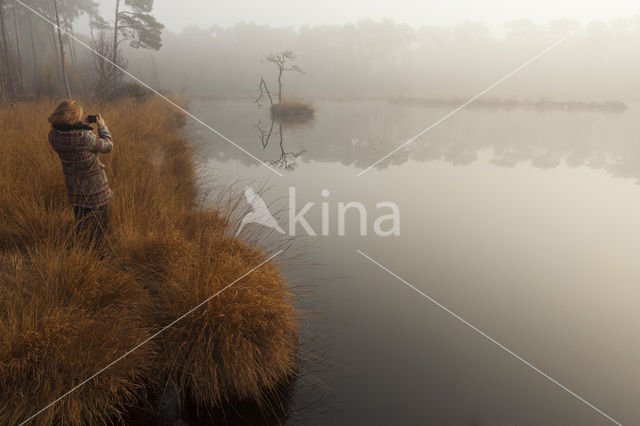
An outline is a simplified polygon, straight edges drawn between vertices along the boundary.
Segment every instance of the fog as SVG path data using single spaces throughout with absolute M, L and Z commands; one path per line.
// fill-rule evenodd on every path
M 279 424 L 601 424 L 612 417 L 626 424 L 640 424 L 640 411 L 633 395 L 640 393 L 640 344 L 636 336 L 640 239 L 640 151 L 637 113 L 640 103 L 640 7 L 637 2 L 468 0 L 339 2 L 249 1 L 232 3 L 164 0 L 58 0 L 63 33 L 22 7 L 1 0 L 0 103 L 4 107 L 23 100 L 75 97 L 92 104 L 146 101 L 149 93 L 139 82 L 178 100 L 189 113 L 179 134 L 192 144 L 199 185 L 226 194 L 248 185 L 270 188 L 260 195 L 281 225 L 308 202 L 318 207 L 308 216 L 314 230 L 325 226 L 320 207 L 356 200 L 370 207 L 391 200 L 401 209 L 401 236 L 360 236 L 355 215 L 347 220 L 346 235 L 294 236 L 303 253 L 291 251 L 291 260 L 282 270 L 288 281 L 304 290 L 300 329 L 301 366 L 291 401 L 284 403 L 292 415 Z M 267 56 L 290 51 L 282 78 L 282 102 L 278 100 L 278 68 Z M 23 0 L 48 19 L 54 19 L 51 0 Z M 114 136 L 114 156 L 128 154 L 117 147 L 122 124 L 107 117 Z M 296 187 L 298 207 L 284 206 L 291 187 Z M 121 27 L 114 20 L 115 4 L 123 6 Z M 379 260 L 381 268 L 358 254 L 357 250 Z M 129 74 L 104 61 L 106 56 Z M 156 114 L 146 124 L 166 119 Z M 480 93 L 472 104 L 456 108 Z M 115 174 L 116 187 L 127 187 Z
M 163 35 L 163 47 L 158 51 L 125 52 L 131 70 L 142 79 L 170 92 L 223 96 L 254 96 L 261 75 L 270 83 L 274 82 L 275 70 L 261 60 L 270 53 L 290 49 L 297 55 L 297 63 L 306 74 L 288 74 L 285 83 L 285 97 L 311 100 L 319 98 L 452 97 L 469 97 L 481 91 L 579 26 L 579 21 L 564 19 L 541 24 L 524 19 L 504 23 L 504 36 L 492 35 L 488 26 L 479 22 L 470 22 L 450 27 L 429 26 L 416 28 L 386 20 L 378 21 L 366 20 L 338 25 L 303 26 L 298 29 L 241 23 L 225 28 L 216 25 L 206 29 L 191 26 L 178 33 L 166 30 Z M 490 96 L 525 99 L 592 100 L 634 100 L 640 88 L 637 75 L 640 64 L 637 49 L 640 39 L 640 16 L 634 18 L 592 22 L 491 92 Z
M 354 1 L 341 8 L 332 1 L 322 7 L 285 1 L 269 5 L 252 1 L 226 7 L 198 0 L 177 7 L 174 2 L 156 1 L 149 13 L 163 25 L 160 50 L 130 47 L 131 37 L 124 35 L 119 43 L 125 66 L 141 80 L 162 91 L 201 96 L 248 98 L 255 96 L 261 75 L 273 89 L 276 70 L 263 60 L 269 54 L 285 50 L 293 51 L 304 74 L 290 73 L 284 77 L 284 94 L 286 99 L 354 99 L 425 98 L 466 99 L 480 92 L 581 26 L 585 26 L 488 93 L 486 97 L 526 100 L 620 101 L 631 102 L 637 99 L 640 87 L 636 73 L 640 66 L 637 50 L 640 40 L 640 8 L 629 2 L 615 2 L 600 10 L 601 2 L 546 2 L 538 3 L 495 0 L 487 2 L 436 2 L 428 7 L 413 1 L 374 2 L 366 8 Z M 24 66 L 23 76 L 25 87 L 52 95 L 59 89 L 60 72 L 57 36 L 49 24 L 23 7 L 17 7 L 21 52 L 17 55 Z M 101 32 L 108 41 L 113 37 L 113 2 L 74 1 L 60 3 L 64 27 L 75 37 L 93 47 Z M 72 88 L 84 95 L 90 94 L 97 56 L 65 34 L 63 38 L 71 71 Z M 12 9 L 5 4 L 5 30 L 9 48 L 15 45 Z M 55 20 L 51 5 L 43 0 L 28 2 L 47 18 Z
M 605 3 L 598 0 L 539 0 L 534 2 L 530 0 L 433 0 L 426 2 L 419 0 L 377 0 L 359 1 L 327 0 L 320 2 L 285 0 L 270 2 L 258 0 L 247 0 L 223 3 L 209 0 L 191 0 L 180 2 L 173 0 L 155 0 L 154 5 L 154 15 L 170 29 L 178 32 L 189 26 L 208 28 L 213 25 L 228 27 L 240 22 L 250 22 L 278 27 L 290 27 L 299 28 L 305 25 L 336 25 L 368 19 L 377 20 L 389 19 L 415 27 L 434 26 L 453 26 L 469 21 L 482 22 L 488 25 L 493 32 L 501 33 L 504 22 L 525 18 L 540 22 L 547 22 L 561 18 L 570 18 L 585 22 L 596 19 L 611 20 L 621 17 L 630 17 L 640 11 L 637 2 L 630 0 L 618 0 Z M 111 16 L 116 3 L 101 1 L 100 8 L 106 16 Z

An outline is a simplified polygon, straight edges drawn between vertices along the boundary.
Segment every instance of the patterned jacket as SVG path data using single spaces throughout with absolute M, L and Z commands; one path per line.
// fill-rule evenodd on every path
M 90 126 L 79 124 L 62 129 L 52 128 L 48 136 L 49 142 L 60 158 L 65 179 L 65 186 L 68 198 L 72 205 L 91 208 L 99 207 L 107 204 L 112 195 L 104 168 L 98 157 L 98 153 L 110 153 L 113 148 L 111 136 L 106 126 L 98 126 L 98 133 L 99 137 L 94 134 Z

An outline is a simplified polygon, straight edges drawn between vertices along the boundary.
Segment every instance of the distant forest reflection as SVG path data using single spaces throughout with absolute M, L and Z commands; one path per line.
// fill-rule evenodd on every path
M 571 167 L 585 166 L 596 169 L 602 169 L 615 176 L 640 180 L 640 123 L 633 119 L 633 105 L 629 111 L 612 114 L 589 112 L 544 111 L 518 110 L 511 111 L 476 109 L 460 112 L 418 139 L 376 168 L 385 168 L 410 161 L 445 161 L 458 166 L 471 164 L 479 158 L 480 152 L 490 151 L 490 163 L 502 167 L 513 167 L 524 162 L 543 169 L 555 168 L 563 163 Z M 366 167 L 446 114 L 450 108 L 427 108 L 401 105 L 384 102 L 313 102 L 317 112 L 315 121 L 306 125 L 290 127 L 273 122 L 261 112 L 256 112 L 254 103 L 239 101 L 199 101 L 191 103 L 193 111 L 214 125 L 222 125 L 221 131 L 261 159 L 287 171 L 294 171 L 296 166 L 310 161 L 339 163 L 359 169 Z M 203 161 L 214 158 L 222 163 L 233 159 L 247 166 L 255 164 L 254 160 L 230 144 L 225 144 L 206 132 L 194 128 L 200 137 L 207 141 Z

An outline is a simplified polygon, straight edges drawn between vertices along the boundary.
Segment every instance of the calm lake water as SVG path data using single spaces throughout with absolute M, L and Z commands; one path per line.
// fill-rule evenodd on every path
M 640 424 L 640 322 L 638 306 L 640 302 L 640 128 L 637 106 L 617 115 L 586 112 L 464 109 L 361 177 L 357 173 L 447 113 L 449 109 L 411 107 L 379 102 L 315 102 L 316 116 L 312 124 L 282 130 L 282 147 L 277 123 L 265 148 L 256 124 L 267 132 L 270 126 L 269 114 L 250 101 L 191 101 L 189 110 L 264 162 L 272 162 L 284 176 L 278 176 L 245 153 L 192 121 L 188 130 L 198 143 L 198 158 L 204 177 L 220 184 L 237 181 L 239 185 L 270 186 L 263 196 L 286 229 L 288 187 L 295 187 L 298 207 L 314 201 L 306 220 L 320 234 L 323 202 L 328 203 L 329 236 L 309 237 L 298 225 L 295 250 L 286 254 L 286 274 L 301 296 L 297 304 L 307 312 L 301 320 L 303 371 L 295 385 L 284 424 L 395 425 L 437 424 L 448 425 L 606 425 L 612 422 L 362 256 L 358 249 L 509 348 L 621 423 Z M 400 236 L 379 237 L 372 233 L 374 219 L 389 212 L 376 210 L 376 202 L 393 201 L 400 209 Z M 359 201 L 367 208 L 369 236 L 361 237 L 356 214 L 349 215 L 344 236 L 337 236 L 337 203 Z

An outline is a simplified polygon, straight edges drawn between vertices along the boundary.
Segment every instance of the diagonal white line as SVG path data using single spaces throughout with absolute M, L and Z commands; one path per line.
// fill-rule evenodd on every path
M 25 424 L 67 396 L 90 381 L 121 360 L 172 326 L 226 290 L 233 285 L 265 264 L 284 251 L 280 250 L 232 282 L 185 313 L 143 341 L 109 364 L 88 378 L 72 388 L 61 396 L 19 424 L 20 426 Z
M 477 327 L 443 305 L 408 282 L 381 264 L 364 253 L 360 250 L 355 250 L 361 255 L 412 289 L 466 325 L 481 335 L 486 338 L 505 351 L 552 382 L 599 413 L 618 426 L 622 426 L 622 424 L 573 391 L 556 380 L 517 354 L 512 351 L 501 343 L 484 332 Z
M 405 147 L 412 142 L 467 106 L 471 103 L 491 90 L 527 66 L 541 57 L 588 25 L 592 21 L 588 21 L 565 35 L 549 46 L 498 80 L 447 114 L 413 137 L 409 139 L 375 162 L 366 168 L 357 173 L 357 176 L 360 176 L 386 159 Z
M 45 21 L 61 31 L 78 43 L 92 52 L 102 59 L 109 63 L 134 80 L 152 92 L 202 125 L 249 156 L 281 177 L 284 176 L 279 172 L 221 133 L 162 94 L 158 91 L 147 84 L 128 71 L 116 64 L 106 57 L 98 52 L 88 45 L 80 40 L 72 34 L 59 26 L 48 18 L 24 3 L 22 0 L 15 0 L 21 5 L 32 12 Z

